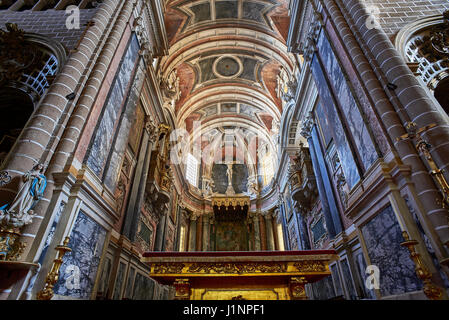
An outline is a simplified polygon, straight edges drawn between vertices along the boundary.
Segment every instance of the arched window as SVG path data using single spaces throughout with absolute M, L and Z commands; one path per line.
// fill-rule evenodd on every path
M 263 179 L 264 185 L 268 185 L 270 183 L 274 176 L 274 169 L 273 158 L 271 154 L 271 152 L 267 152 L 263 158 L 262 161 L 262 165 Z
M 196 187 L 198 187 L 199 166 L 199 163 L 197 159 L 190 153 L 187 156 L 187 158 L 186 179 L 190 182 L 189 183 Z
M 26 33 L 15 24 L 7 23 L 6 31 L 0 30 L 0 111 L 2 116 L 0 120 L 0 163 L 4 160 L 11 149 L 43 96 L 50 85 L 66 57 L 66 52 L 61 44 L 40 35 Z

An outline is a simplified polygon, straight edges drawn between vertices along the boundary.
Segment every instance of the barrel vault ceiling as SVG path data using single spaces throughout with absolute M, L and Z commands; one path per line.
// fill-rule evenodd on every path
M 176 84 L 178 93 L 170 105 L 171 112 L 176 120 L 178 128 L 185 128 L 192 138 L 202 136 L 201 143 L 202 148 L 209 147 L 215 149 L 214 158 L 220 157 L 218 150 L 225 150 L 225 141 L 215 138 L 225 136 L 227 132 L 234 132 L 234 155 L 238 161 L 244 154 L 245 146 L 248 147 L 252 136 L 265 137 L 268 147 L 273 148 L 273 135 L 277 134 L 282 111 L 282 103 L 278 89 L 278 75 L 282 72 L 292 74 L 294 67 L 293 57 L 289 55 L 285 44 L 289 26 L 288 7 L 288 0 L 171 0 L 166 3 L 165 23 L 170 45 L 169 55 L 163 58 L 160 67 L 164 78 Z M 195 123 L 201 123 L 201 129 L 196 130 Z

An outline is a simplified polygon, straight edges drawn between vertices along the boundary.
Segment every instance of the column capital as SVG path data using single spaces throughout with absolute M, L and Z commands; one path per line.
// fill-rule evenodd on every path
M 189 218 L 191 221 L 196 221 L 199 217 L 200 215 L 196 212 L 191 212 Z

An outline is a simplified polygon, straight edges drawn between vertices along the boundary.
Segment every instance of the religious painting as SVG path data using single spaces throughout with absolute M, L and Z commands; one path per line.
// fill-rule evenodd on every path
M 90 299 L 91 294 L 93 289 L 106 237 L 106 230 L 102 227 L 86 214 L 80 210 L 73 229 L 70 236 L 70 241 L 68 245 L 72 250 L 64 256 L 64 262 L 61 266 L 59 280 L 55 286 L 54 292 L 59 295 L 81 300 Z
M 215 224 L 215 251 L 248 251 L 248 237 L 246 227 L 244 221 L 220 221 Z
M 414 291 L 421 290 L 422 286 L 422 282 L 416 276 L 414 263 L 412 261 L 408 250 L 400 245 L 404 240 L 402 236 L 402 232 L 391 206 L 391 204 L 379 212 L 375 217 L 361 228 L 370 260 L 372 265 L 376 265 L 380 271 L 380 291 L 382 296 L 395 295 Z

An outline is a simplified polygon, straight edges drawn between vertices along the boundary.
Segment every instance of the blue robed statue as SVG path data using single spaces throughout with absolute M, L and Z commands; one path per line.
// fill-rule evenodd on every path
M 17 227 L 31 223 L 34 215 L 33 209 L 37 203 L 42 197 L 47 185 L 47 180 L 43 173 L 45 167 L 41 164 L 37 164 L 34 168 L 23 175 L 21 183 L 19 186 L 18 192 L 11 204 L 7 204 L 0 207 L 0 222 L 3 224 L 11 224 L 15 227 Z

